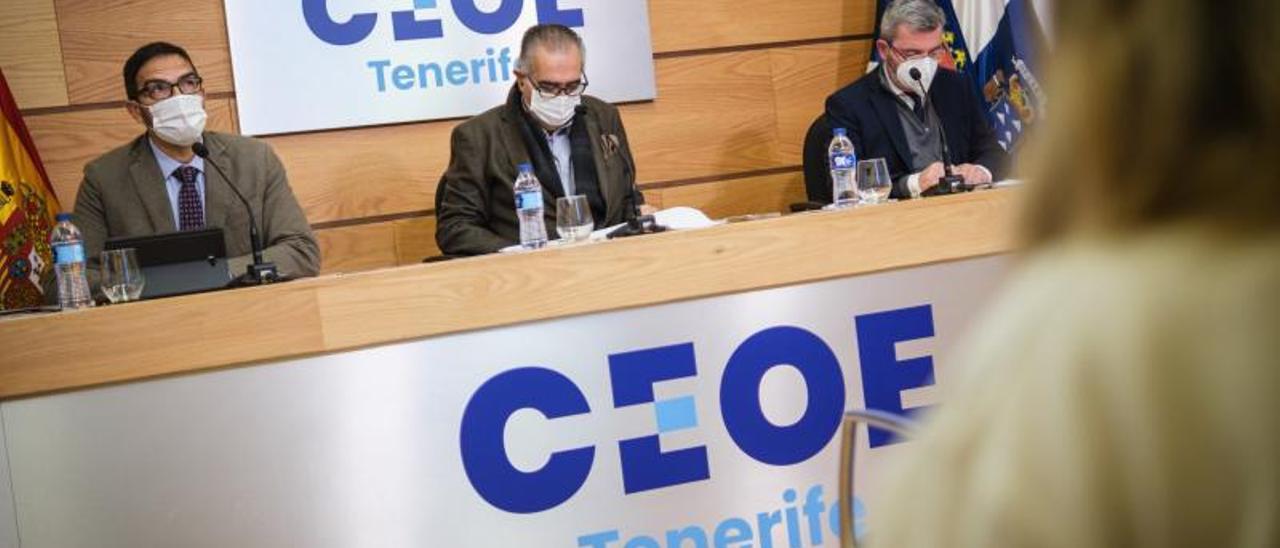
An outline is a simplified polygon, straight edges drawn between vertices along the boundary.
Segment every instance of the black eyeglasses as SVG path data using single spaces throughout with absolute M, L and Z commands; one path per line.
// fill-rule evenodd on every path
M 179 78 L 177 82 L 169 82 L 162 80 L 151 80 L 145 83 L 138 91 L 138 97 L 146 97 L 154 101 L 160 101 L 172 97 L 176 88 L 184 95 L 194 94 L 201 91 L 203 81 L 201 77 L 193 72 Z
M 890 43 L 890 49 L 906 60 L 918 59 L 919 58 L 930 57 L 936 60 L 940 60 L 948 53 L 948 47 L 944 44 L 926 52 L 921 52 L 916 50 L 908 51 L 901 50 Z
M 562 84 L 549 82 L 539 82 L 528 76 L 529 81 L 542 97 L 548 99 L 560 96 L 568 96 L 573 97 L 580 96 L 584 94 L 589 84 L 586 74 L 584 72 L 580 80 L 566 84 Z

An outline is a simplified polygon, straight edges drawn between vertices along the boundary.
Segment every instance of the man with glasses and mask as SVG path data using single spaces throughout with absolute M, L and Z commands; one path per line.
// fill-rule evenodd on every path
M 933 0 L 895 0 L 885 9 L 876 46 L 882 60 L 880 67 L 827 99 L 825 120 L 827 128 L 846 128 L 859 159 L 885 158 L 894 184 L 891 197 L 899 199 L 918 197 L 937 185 L 945 174 L 943 161 L 949 161 L 955 173 L 971 185 L 990 183 L 1004 176 L 1008 157 L 985 119 L 984 108 L 967 76 L 939 65 L 950 57 L 943 40 L 945 14 Z M 804 162 L 808 187 L 832 189 L 826 157 L 831 131 L 820 136 L 813 132 L 805 142 Z M 946 160 L 938 132 L 944 130 L 951 156 Z
M 565 26 L 550 24 L 531 27 L 522 38 L 522 50 L 514 72 L 517 81 L 504 105 L 487 111 L 458 126 L 452 134 L 450 165 L 439 182 L 436 195 L 437 223 L 436 240 L 445 256 L 467 256 L 491 253 L 519 243 L 519 223 L 515 209 L 513 187 L 521 163 L 531 163 L 543 189 L 548 232 L 554 230 L 555 198 L 572 195 L 586 196 L 597 228 L 625 222 L 644 200 L 635 187 L 635 166 L 617 108 L 584 94 L 589 84 L 584 69 L 585 50 L 580 36 Z
M 151 43 L 137 50 L 124 64 L 123 77 L 127 99 L 126 108 L 133 119 L 148 129 L 141 137 L 88 163 L 76 201 L 74 221 L 83 233 L 91 283 L 95 280 L 98 258 L 107 239 L 213 228 L 223 228 L 230 272 L 234 275 L 244 272 L 251 261 L 248 213 L 229 185 L 234 185 L 250 202 L 262 236 L 265 262 L 275 263 L 282 277 L 314 276 L 319 272 L 320 251 L 309 225 L 288 184 L 284 167 L 267 143 L 246 137 L 206 131 L 203 82 L 186 51 L 171 43 Z M 206 169 L 206 161 L 194 153 L 192 146 L 200 141 L 208 148 L 209 160 L 223 169 L 231 180 L 224 180 L 215 169 Z

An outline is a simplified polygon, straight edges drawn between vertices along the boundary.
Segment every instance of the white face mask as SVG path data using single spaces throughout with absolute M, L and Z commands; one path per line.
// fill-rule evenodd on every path
M 152 122 L 152 129 L 157 137 L 170 144 L 180 146 L 189 146 L 201 140 L 207 119 L 207 114 L 203 105 L 203 96 L 179 94 L 149 106 Z
M 537 119 L 547 126 L 554 128 L 559 128 L 568 124 L 573 118 L 576 112 L 576 108 L 581 104 L 581 96 L 560 95 L 552 98 L 545 98 L 535 89 L 531 94 L 529 110 Z
M 896 74 L 901 84 L 907 86 L 906 91 L 918 93 L 923 85 L 924 92 L 928 92 L 939 68 L 938 61 L 931 57 L 923 57 L 904 61 L 898 65 Z M 919 70 L 921 78 L 918 83 L 911 75 L 912 68 Z

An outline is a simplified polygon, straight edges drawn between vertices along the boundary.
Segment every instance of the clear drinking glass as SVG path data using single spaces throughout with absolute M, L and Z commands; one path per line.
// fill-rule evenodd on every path
M 145 278 L 137 259 L 136 250 L 132 248 L 103 251 L 101 256 L 102 268 L 102 291 L 113 304 L 138 300 L 143 290 L 145 283 Z
M 573 195 L 556 199 L 556 229 L 564 243 L 573 243 L 588 240 L 594 228 L 594 221 L 587 198 L 582 195 Z
M 856 171 L 857 175 L 857 188 L 860 204 L 870 205 L 884 203 L 892 191 L 892 184 L 886 162 L 882 157 L 858 162 Z

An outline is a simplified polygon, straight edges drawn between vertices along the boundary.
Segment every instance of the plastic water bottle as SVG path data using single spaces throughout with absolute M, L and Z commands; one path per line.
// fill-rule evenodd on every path
M 520 233 L 521 245 L 526 249 L 537 249 L 546 246 L 548 240 L 544 218 L 544 208 L 541 185 L 533 171 L 532 164 L 525 163 L 518 166 L 519 174 L 514 184 L 515 207 L 520 224 Z
M 50 241 L 54 256 L 59 302 L 62 310 L 93 307 L 93 301 L 86 275 L 86 259 L 82 235 L 78 228 L 72 222 L 72 215 L 68 213 L 61 213 L 56 216 L 57 223 L 53 228 Z
M 833 137 L 828 148 L 828 157 L 833 187 L 833 202 L 836 207 L 850 206 L 857 203 L 856 167 L 857 163 L 856 153 L 845 128 L 835 128 Z

